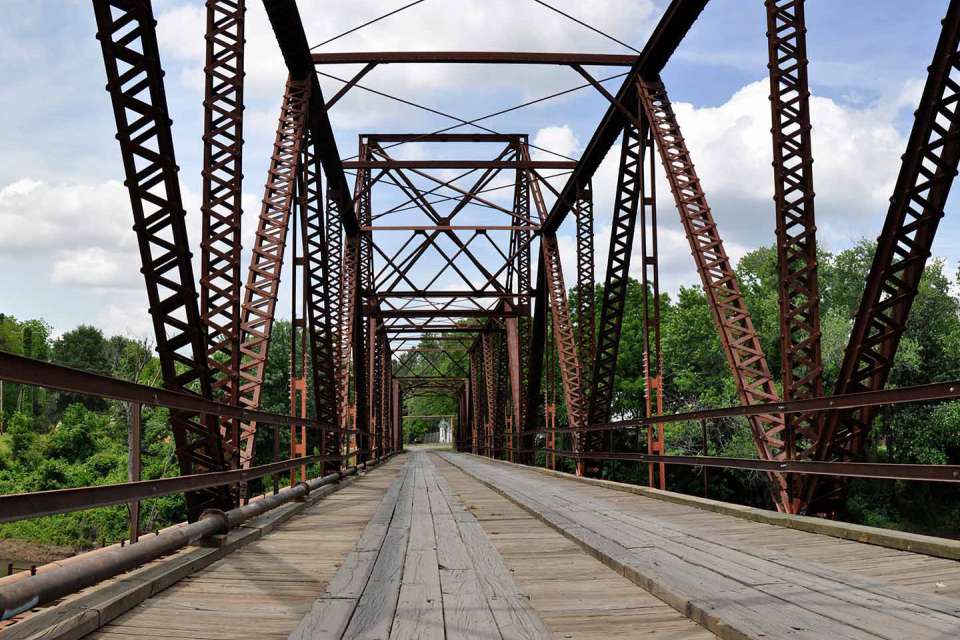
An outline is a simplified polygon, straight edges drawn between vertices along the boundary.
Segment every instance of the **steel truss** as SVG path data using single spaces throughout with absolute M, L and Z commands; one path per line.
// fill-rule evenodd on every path
M 605 281 L 602 296 L 597 347 L 594 353 L 589 410 L 589 423 L 599 423 L 609 421 L 613 395 L 614 379 L 629 278 L 637 214 L 641 191 L 643 148 L 645 133 L 631 123 L 625 127 L 621 143 L 620 160 Z M 597 449 L 600 445 L 595 436 L 588 439 L 588 449 Z
M 823 396 L 817 253 L 812 170 L 812 152 L 804 11 L 804 0 L 767 0 L 766 4 L 771 94 L 773 155 L 779 283 L 779 310 L 781 330 L 782 386 L 784 400 Z M 822 417 L 814 414 L 786 415 L 784 434 L 784 458 L 789 460 L 809 458 L 814 455 L 821 428 Z M 791 477 L 792 513 L 804 510 L 802 475 Z
M 739 395 L 745 404 L 777 401 L 778 394 L 731 263 L 728 258 L 691 158 L 663 84 L 659 79 L 638 81 L 638 93 L 653 134 L 703 285 Z M 762 459 L 782 459 L 786 453 L 783 440 L 784 422 L 782 416 L 771 414 L 751 417 L 750 422 L 754 440 Z M 789 511 L 792 503 L 784 477 L 774 475 L 774 499 L 779 509 Z
M 264 194 L 242 305 L 241 336 L 240 402 L 244 406 L 255 408 L 259 407 L 264 375 L 271 337 L 291 213 L 299 171 L 301 151 L 305 131 L 307 108 L 310 97 L 310 82 L 290 78 L 286 83 Z M 249 466 L 253 459 L 256 429 L 256 422 L 249 422 L 242 425 L 240 458 L 242 466 Z
M 206 333 L 208 365 L 211 371 L 213 393 L 233 404 L 239 403 L 240 328 L 241 253 L 243 109 L 244 46 L 245 0 L 210 0 L 207 5 L 202 188 L 201 210 L 203 219 L 201 245 L 200 310 Z M 240 465 L 240 423 L 236 419 L 222 424 L 225 454 L 234 468 Z
M 960 162 L 960 29 L 960 2 L 953 0 L 949 6 L 934 55 L 888 211 L 835 388 L 835 395 L 882 389 L 885 385 L 917 291 L 940 219 Z M 855 411 L 833 413 L 828 416 L 817 444 L 817 458 L 821 460 L 855 461 L 862 455 L 876 408 L 866 407 Z M 821 483 L 817 494 L 813 485 L 808 490 L 813 512 L 833 513 L 843 490 L 843 483 Z
M 212 397 L 212 384 L 191 259 L 164 86 L 151 3 L 147 0 L 95 0 L 93 4 L 114 116 L 132 212 L 164 386 L 169 389 Z M 227 468 L 217 419 L 172 409 L 170 418 L 181 475 L 220 471 Z M 220 486 L 186 492 L 188 518 L 194 522 L 206 508 L 229 508 L 233 502 L 228 487 Z

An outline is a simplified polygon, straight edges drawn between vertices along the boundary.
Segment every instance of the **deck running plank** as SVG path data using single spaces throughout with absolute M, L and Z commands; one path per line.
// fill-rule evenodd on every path
M 804 537 L 824 542 L 829 552 L 833 542 L 842 542 L 849 552 L 867 562 L 883 555 L 903 554 L 896 561 L 922 563 L 926 557 L 849 542 L 740 520 L 732 517 L 554 477 L 461 454 L 441 454 L 444 458 L 518 504 L 634 581 L 723 637 L 914 639 L 956 637 L 960 630 L 960 600 L 904 588 L 893 579 L 883 579 L 873 566 L 860 573 L 848 561 L 840 566 L 816 557 L 815 545 Z M 804 555 L 793 554 L 785 540 L 803 538 L 806 543 Z M 947 573 L 954 572 L 957 562 L 937 559 Z
M 404 470 L 387 491 L 377 511 L 340 571 L 290 637 L 297 640 L 383 640 L 485 638 L 511 640 L 538 640 L 552 636 L 515 583 L 475 518 L 459 505 L 425 453 L 413 453 Z M 450 565 L 441 563 L 441 559 L 453 559 Z
M 478 482 L 438 456 L 431 455 L 438 473 L 445 481 L 457 503 L 474 517 L 486 534 L 516 583 L 556 638 L 567 640 L 709 640 L 715 636 L 596 559 L 572 542 L 499 494 Z

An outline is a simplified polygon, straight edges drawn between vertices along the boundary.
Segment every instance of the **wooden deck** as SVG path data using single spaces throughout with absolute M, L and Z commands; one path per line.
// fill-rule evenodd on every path
M 705 640 L 712 637 L 735 638 L 934 640 L 960 637 L 960 566 L 958 562 L 772 526 L 463 454 L 419 450 L 396 458 L 315 503 L 256 540 L 146 600 L 88 637 L 100 639 L 169 638 L 224 640 L 231 638 L 314 638 L 322 640 L 597 639 Z
M 960 563 L 762 524 L 566 479 L 546 476 L 536 471 L 461 454 L 439 454 L 475 478 L 482 481 L 631 579 L 724 637 L 889 639 L 942 639 L 960 637 Z

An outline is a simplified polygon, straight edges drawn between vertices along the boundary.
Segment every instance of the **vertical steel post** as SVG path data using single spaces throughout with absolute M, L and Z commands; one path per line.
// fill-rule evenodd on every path
M 202 219 L 200 293 L 200 312 L 206 331 L 206 346 L 214 396 L 234 405 L 239 404 L 240 328 L 241 253 L 243 110 L 245 0 L 206 0 L 206 62 L 205 66 L 203 156 L 201 207 Z M 222 419 L 221 426 L 225 455 L 234 469 L 240 466 L 240 419 Z
M 820 322 L 812 167 L 812 152 L 804 11 L 804 0 L 766 0 L 767 27 L 771 96 L 774 183 L 779 284 L 778 288 L 782 362 L 782 388 L 784 401 L 823 396 Z M 784 448 L 783 456 L 790 460 L 813 456 L 821 428 L 822 413 L 785 414 Z M 804 475 L 790 477 L 788 486 L 792 499 L 791 512 L 803 511 Z
M 142 405 L 138 403 L 129 403 L 130 419 L 128 434 L 128 481 L 132 482 L 141 481 L 142 439 Z M 129 512 L 129 539 L 131 544 L 138 542 L 140 530 L 140 501 L 134 501 L 128 504 Z

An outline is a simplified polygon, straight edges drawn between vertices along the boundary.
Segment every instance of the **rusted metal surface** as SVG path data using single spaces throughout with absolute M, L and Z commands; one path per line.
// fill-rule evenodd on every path
M 621 142 L 620 157 L 610 241 L 600 314 L 597 347 L 593 353 L 592 382 L 590 387 L 588 419 L 590 423 L 607 422 L 610 416 L 617 359 L 629 280 L 637 215 L 641 192 L 642 161 L 644 154 L 644 139 L 647 133 L 629 124 L 625 127 Z M 588 438 L 588 449 L 599 448 L 595 438 Z M 639 104 L 635 101 L 632 106 L 639 116 Z
M 209 415 L 219 418 L 236 418 L 242 421 L 256 421 L 280 425 L 292 425 L 305 423 L 312 429 L 322 431 L 337 431 L 336 427 L 319 423 L 312 419 L 304 420 L 287 415 L 249 409 L 244 407 L 217 402 L 186 391 L 169 390 L 126 381 L 0 351 L 0 379 L 20 384 L 33 385 L 55 390 L 157 407 L 164 407 L 184 413 Z
M 339 218 L 324 213 L 324 193 L 319 159 L 312 136 L 308 134 L 302 148 L 303 157 L 301 164 L 302 181 L 300 187 L 302 192 L 299 226 L 303 251 L 301 260 L 305 306 L 305 336 L 309 337 L 309 346 L 314 414 L 319 422 L 337 426 L 340 422 L 335 359 L 336 329 L 339 312 L 339 298 L 339 285 L 332 287 L 331 260 L 327 252 L 333 249 L 337 252 L 336 269 L 339 277 Z M 333 455 L 339 450 L 339 440 L 336 433 L 326 433 L 320 445 L 326 453 Z M 336 242 L 330 242 L 327 230 L 332 226 Z
M 739 288 L 731 261 L 726 253 L 710 208 L 663 84 L 658 78 L 638 82 L 638 93 L 653 134 L 711 310 L 739 395 L 745 404 L 777 401 L 778 394 L 748 309 Z M 751 417 L 750 424 L 760 457 L 764 459 L 782 459 L 784 451 L 782 416 L 771 414 Z M 791 502 L 784 479 L 779 476 L 772 476 L 774 499 L 779 509 L 791 510 Z
M 661 330 L 656 187 L 656 151 L 651 130 L 648 126 L 644 133 L 646 138 L 642 145 L 640 185 L 640 241 L 642 312 L 644 387 L 645 417 L 650 418 L 663 414 L 664 388 Z M 647 453 L 653 455 L 659 455 L 665 452 L 664 424 L 660 422 L 647 426 Z M 666 470 L 663 464 L 658 465 L 650 464 L 648 468 L 648 485 L 666 489 Z
M 298 175 L 310 87 L 309 82 L 288 79 L 282 103 L 254 244 L 245 287 L 241 320 L 241 371 L 240 403 L 253 409 L 259 407 L 264 375 L 272 332 L 291 212 Z M 253 458 L 256 429 L 256 423 L 245 423 L 241 429 L 241 466 L 249 466 Z
M 415 63 L 488 64 L 569 65 L 574 64 L 612 66 L 633 66 L 638 56 L 630 55 L 576 53 L 526 52 L 467 51 L 393 51 L 389 52 L 352 52 L 312 53 L 312 61 L 316 64 L 364 64 Z
M 93 5 L 117 132 L 132 212 L 164 386 L 169 389 L 189 393 L 195 386 L 203 398 L 211 398 L 212 386 L 185 221 L 161 66 L 150 0 L 95 0 Z M 226 469 L 217 420 L 175 410 L 170 417 L 180 471 L 184 475 Z M 222 487 L 187 493 L 188 518 L 195 520 L 205 508 L 228 508 L 232 502 L 229 492 Z
M 782 392 L 785 400 L 823 396 L 823 391 L 816 233 L 812 168 L 812 152 L 804 9 L 804 0 L 766 0 L 766 5 L 772 116 L 772 131 L 778 265 L 778 285 L 782 364 Z M 813 456 L 821 429 L 822 415 L 791 414 L 785 418 L 782 459 L 805 459 Z M 791 479 L 791 513 L 805 509 L 803 478 L 795 477 Z
M 577 340 L 584 377 L 590 378 L 590 368 L 587 363 L 591 360 L 596 347 L 595 304 L 594 286 L 595 282 L 594 269 L 594 220 L 592 182 L 587 182 L 578 192 L 574 210 L 576 226 L 577 268 L 577 307 L 576 311 L 577 325 Z
M 951 0 L 942 28 L 885 220 L 835 388 L 835 394 L 882 389 L 886 384 L 900 340 L 905 331 L 908 318 L 960 160 L 960 116 L 956 108 L 960 93 L 955 77 L 960 57 L 960 2 Z M 859 410 L 828 415 L 818 442 L 817 458 L 823 460 L 854 460 L 863 454 L 866 440 L 875 411 L 871 406 Z M 813 511 L 831 512 L 843 490 L 842 486 L 820 485 L 817 495 L 813 486 L 808 489 Z
M 200 294 L 200 312 L 206 331 L 207 355 L 214 394 L 232 404 L 239 403 L 241 253 L 243 112 L 244 44 L 245 0 L 211 0 L 206 3 L 206 60 L 204 70 L 204 118 L 201 208 L 202 218 Z M 224 454 L 234 468 L 239 466 L 240 426 L 238 421 L 232 420 L 222 424 Z

